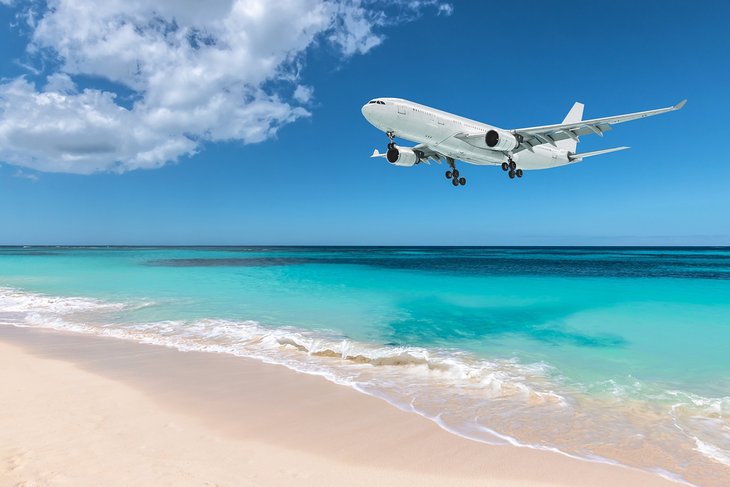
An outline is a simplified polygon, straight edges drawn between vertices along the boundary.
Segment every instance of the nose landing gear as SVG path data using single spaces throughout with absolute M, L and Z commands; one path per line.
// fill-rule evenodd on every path
M 460 173 L 455 167 L 455 159 L 448 157 L 447 161 L 452 170 L 447 170 L 445 174 L 446 178 L 452 180 L 452 184 L 456 187 L 461 185 L 462 186 L 466 185 L 466 178 L 460 177 Z

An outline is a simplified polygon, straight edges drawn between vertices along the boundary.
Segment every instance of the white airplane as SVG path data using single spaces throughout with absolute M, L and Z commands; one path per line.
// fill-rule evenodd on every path
M 393 165 L 407 167 L 432 160 L 439 163 L 445 159 L 451 169 L 446 172 L 446 178 L 451 179 L 454 186 L 465 185 L 466 181 L 455 167 L 455 161 L 459 160 L 476 165 L 500 165 L 511 179 L 523 177 L 523 170 L 546 169 L 579 162 L 585 158 L 626 149 L 629 147 L 619 147 L 583 153 L 575 153 L 580 135 L 595 134 L 601 136 L 615 124 L 681 109 L 685 105 L 686 99 L 672 107 L 588 120 L 582 120 L 584 104 L 575 103 L 561 124 L 549 125 L 507 130 L 502 129 L 399 98 L 375 98 L 362 107 L 363 116 L 373 125 L 386 133 L 390 140 L 387 151 L 384 155 L 376 149 L 370 157 L 384 157 Z M 396 136 L 415 142 L 415 147 L 400 147 L 393 141 Z

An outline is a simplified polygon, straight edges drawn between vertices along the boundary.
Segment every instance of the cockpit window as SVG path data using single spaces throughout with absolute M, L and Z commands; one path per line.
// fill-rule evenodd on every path
M 385 102 L 378 100 L 378 102 L 376 103 L 380 104 L 385 105 Z
M 372 100 L 367 103 L 369 104 L 378 104 L 385 105 L 385 102 L 384 102 L 380 100 Z
M 373 101 L 369 101 L 368 104 L 374 104 L 378 102 L 375 100 L 371 100 Z

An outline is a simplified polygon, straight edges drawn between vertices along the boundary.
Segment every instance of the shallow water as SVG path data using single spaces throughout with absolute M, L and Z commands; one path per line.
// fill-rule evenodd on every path
M 576 456 L 636 466 L 701 485 L 730 485 L 730 249 L 572 248 L 324 248 L 242 247 L 220 248 L 38 248 L 0 247 L 0 323 L 57 328 L 163 344 L 186 350 L 195 349 L 256 357 L 329 378 L 433 419 L 452 432 L 480 441 L 554 449 Z

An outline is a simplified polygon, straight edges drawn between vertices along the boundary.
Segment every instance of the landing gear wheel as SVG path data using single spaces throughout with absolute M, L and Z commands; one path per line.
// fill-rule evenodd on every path
M 509 169 L 509 164 L 507 162 L 503 162 L 501 165 L 502 170 L 504 171 L 508 171 Z
M 523 174 L 523 170 L 521 169 L 517 169 L 515 172 L 515 173 L 518 178 L 522 178 Z
M 456 169 L 454 169 L 452 173 L 454 179 L 455 178 L 459 178 L 459 171 Z
M 462 178 L 459 178 L 459 184 L 463 186 L 466 185 L 466 179 L 464 177 L 460 177 Z
M 516 174 L 514 170 L 510 170 L 508 174 L 510 179 L 514 179 Z
M 516 168 L 517 167 L 515 162 L 511 160 L 510 160 L 509 164 L 509 168 L 514 171 Z
M 456 178 L 452 179 L 452 182 L 453 186 L 459 186 L 460 183 L 458 179 Z
M 395 144 L 392 142 L 388 144 L 387 147 L 388 150 L 391 150 L 395 148 Z
M 452 179 L 453 175 L 452 177 L 452 172 L 450 171 L 446 171 L 445 176 L 448 179 Z

